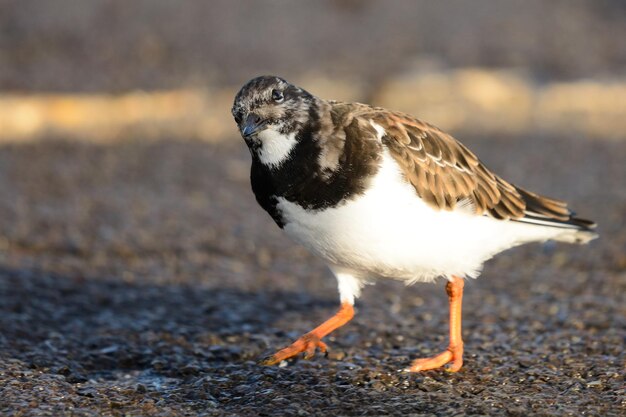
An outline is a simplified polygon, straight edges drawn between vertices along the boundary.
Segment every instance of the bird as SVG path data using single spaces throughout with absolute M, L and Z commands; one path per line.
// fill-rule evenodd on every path
M 278 76 L 264 75 L 247 81 L 235 96 L 232 114 L 251 155 L 250 185 L 258 203 L 287 235 L 325 262 L 337 279 L 340 307 L 336 314 L 286 347 L 260 361 L 265 365 L 275 365 L 303 353 L 305 359 L 312 358 L 317 350 L 327 353 L 328 347 L 322 339 L 354 318 L 354 304 L 364 286 L 382 279 L 400 280 L 406 283 L 433 282 L 444 277 L 449 309 L 449 339 L 447 348 L 435 356 L 415 359 L 406 370 L 413 373 L 440 368 L 454 373 L 462 367 L 464 346 L 461 331 L 462 301 L 465 279 L 478 277 L 484 263 L 498 253 L 521 244 L 551 240 L 583 244 L 597 237 L 595 222 L 575 216 L 565 202 L 537 194 L 508 182 L 493 172 L 471 151 L 455 138 L 436 127 L 408 114 L 363 104 L 322 99 Z

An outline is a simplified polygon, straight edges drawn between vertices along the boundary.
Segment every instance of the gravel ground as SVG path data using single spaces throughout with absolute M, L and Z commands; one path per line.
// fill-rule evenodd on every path
M 255 361 L 307 331 L 335 311 L 338 301 L 333 279 L 322 263 L 288 241 L 256 205 L 248 185 L 248 153 L 238 139 L 216 145 L 180 140 L 157 142 L 128 141 L 105 145 L 53 141 L 0 147 L 0 414 L 49 416 L 144 415 L 527 415 L 616 416 L 626 414 L 623 347 L 626 336 L 626 167 L 626 142 L 591 142 L 576 138 L 530 138 L 464 139 L 492 168 L 519 185 L 571 201 L 580 214 L 599 221 L 601 239 L 586 247 L 559 245 L 532 245 L 510 251 L 489 263 L 480 279 L 467 283 L 464 304 L 465 367 L 456 375 L 436 370 L 414 375 L 399 372 L 413 358 L 434 353 L 446 346 L 447 308 L 443 282 L 408 287 L 387 281 L 365 290 L 354 321 L 328 338 L 331 353 L 309 361 L 294 360 L 279 367 L 260 367 Z

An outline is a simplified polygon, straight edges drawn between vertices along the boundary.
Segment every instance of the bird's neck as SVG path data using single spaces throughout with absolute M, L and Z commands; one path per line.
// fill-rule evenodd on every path
M 295 117 L 289 122 L 273 125 L 260 132 L 251 147 L 253 161 L 262 165 L 273 171 L 281 171 L 283 166 L 295 157 L 295 153 L 300 153 L 297 148 L 303 148 L 318 153 L 320 149 L 311 149 L 309 145 L 322 135 L 320 121 L 326 117 L 328 112 L 328 104 L 321 99 L 312 99 L 306 110 L 297 112 L 300 117 Z
M 375 142 L 364 142 L 356 135 L 347 135 L 342 125 L 332 115 L 332 104 L 320 100 L 315 107 L 310 108 L 309 116 L 297 131 L 293 146 L 276 147 L 275 155 L 282 155 L 278 164 L 268 164 L 265 156 L 265 163 L 260 153 L 253 157 L 251 176 L 253 190 L 259 203 L 269 212 L 277 223 L 281 226 L 280 214 L 276 210 L 277 200 L 282 198 L 309 209 L 322 209 L 336 205 L 343 201 L 364 192 L 367 177 L 378 169 L 378 161 L 368 156 L 374 153 L 363 148 L 369 146 L 376 146 Z M 286 143 L 290 138 L 282 137 Z

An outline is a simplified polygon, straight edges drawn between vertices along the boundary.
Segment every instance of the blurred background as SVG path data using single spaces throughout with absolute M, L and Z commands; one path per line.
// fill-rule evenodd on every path
M 236 413 L 307 415 L 313 404 L 341 415 L 421 412 L 442 415 L 462 404 L 468 414 L 527 415 L 528 406 L 539 415 L 618 415 L 626 321 L 626 1 L 375 0 L 212 0 L 0 0 L 0 388 L 0 415 L 33 409 L 36 415 L 185 415 L 224 410 Z M 580 215 L 598 221 L 601 238 L 589 246 L 533 245 L 516 249 L 489 262 L 481 279 L 468 283 L 465 300 L 466 372 L 456 376 L 413 377 L 395 372 L 411 358 L 435 352 L 445 344 L 446 299 L 441 285 L 417 285 L 408 290 L 393 281 L 379 284 L 376 292 L 366 289 L 354 324 L 338 333 L 331 358 L 282 368 L 257 368 L 252 361 L 312 327 L 336 308 L 336 284 L 322 263 L 289 242 L 256 203 L 249 188 L 249 154 L 229 113 L 234 95 L 249 78 L 274 73 L 324 98 L 365 102 L 408 112 L 454 134 L 506 179 L 534 191 L 568 200 Z
M 0 10 L 0 138 L 27 138 L 54 133 L 93 138 L 117 138 L 129 129 L 153 136 L 183 135 L 219 141 L 233 133 L 227 110 L 235 90 L 250 78 L 262 74 L 277 74 L 327 98 L 364 101 L 412 112 L 447 129 L 471 129 L 479 131 L 512 132 L 544 130 L 607 137 L 624 137 L 626 106 L 626 6 L 620 1 L 503 1 L 425 1 L 325 0 L 314 2 L 269 0 L 252 2 L 139 0 L 131 2 L 107 0 L 41 2 L 2 0 Z

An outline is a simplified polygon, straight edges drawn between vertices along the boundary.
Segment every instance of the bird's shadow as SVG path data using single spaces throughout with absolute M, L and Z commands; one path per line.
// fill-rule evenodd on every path
M 282 338 L 278 323 L 291 315 L 306 319 L 307 313 L 313 306 L 330 309 L 336 305 L 336 300 L 314 298 L 304 293 L 281 291 L 246 291 L 230 288 L 207 288 L 186 284 L 160 284 L 93 277 L 88 279 L 59 275 L 47 271 L 0 268 L 0 361 L 9 359 L 22 361 L 32 368 L 54 369 L 60 373 L 103 374 L 123 369 L 155 369 L 165 372 L 190 366 L 201 367 L 259 359 L 270 346 L 267 334 Z

